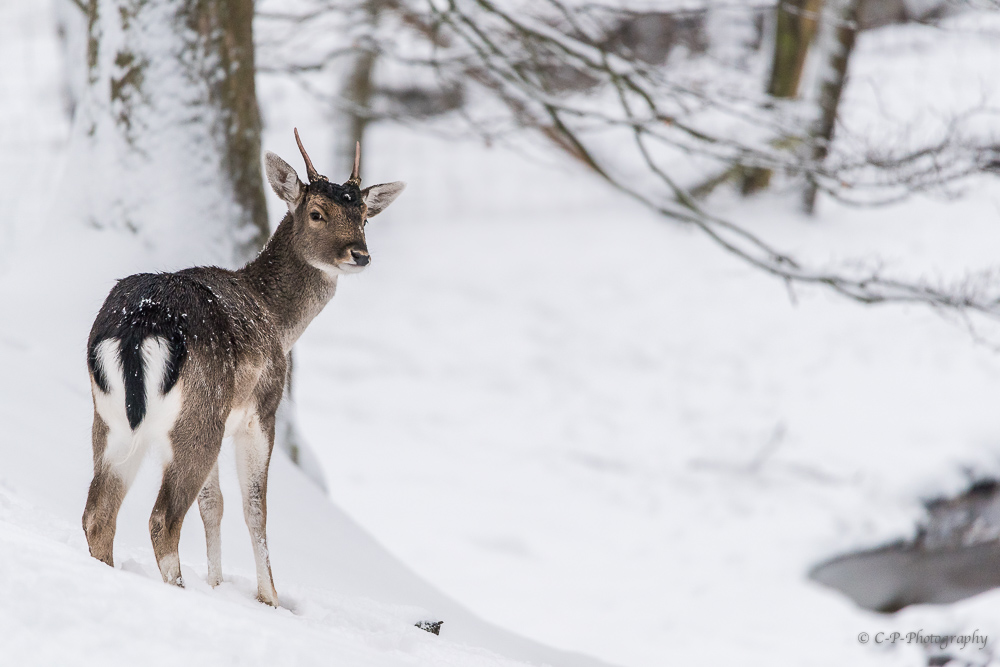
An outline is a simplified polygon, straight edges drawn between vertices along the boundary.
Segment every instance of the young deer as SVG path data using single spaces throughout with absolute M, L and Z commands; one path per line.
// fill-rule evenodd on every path
M 95 411 L 92 431 L 94 470 L 82 522 L 92 556 L 113 566 L 113 542 L 119 508 L 150 444 L 162 448 L 164 464 L 161 487 L 148 524 L 154 552 L 164 582 L 183 586 L 177 549 L 183 517 L 197 498 L 206 531 L 209 582 L 213 587 L 222 581 L 220 531 L 223 504 L 219 484 L 217 460 L 223 438 L 233 436 L 244 511 L 255 558 L 259 601 L 277 605 L 265 535 L 267 477 L 275 430 L 275 413 L 282 395 L 287 355 L 305 328 L 334 295 L 339 275 L 360 272 L 371 262 L 363 232 L 367 219 L 383 211 L 406 186 L 401 181 L 360 189 L 358 145 L 351 179 L 341 185 L 330 182 L 314 168 L 295 130 L 295 136 L 307 169 L 309 184 L 302 184 L 293 168 L 273 153 L 266 153 L 266 175 L 273 190 L 287 205 L 289 210 L 260 256 L 235 272 L 215 267 L 191 268 L 174 273 L 133 275 L 118 282 L 104 302 L 89 336 L 88 357 Z

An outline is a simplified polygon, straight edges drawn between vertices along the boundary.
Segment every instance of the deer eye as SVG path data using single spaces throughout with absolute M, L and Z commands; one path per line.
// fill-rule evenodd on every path
M 323 218 L 321 214 L 317 211 L 313 210 L 310 214 L 310 218 L 314 221 L 321 221 Z

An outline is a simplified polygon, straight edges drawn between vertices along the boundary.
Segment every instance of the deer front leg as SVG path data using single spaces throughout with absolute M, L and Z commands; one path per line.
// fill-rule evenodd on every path
M 207 581 L 213 588 L 222 582 L 221 553 L 221 522 L 223 514 L 223 499 L 219 483 L 218 463 L 216 462 L 198 496 L 198 503 L 206 534 L 208 569 Z
M 243 501 L 244 516 L 249 530 L 255 560 L 259 601 L 275 607 L 278 602 L 271 572 L 266 535 L 266 520 L 267 506 L 266 501 L 268 469 L 274 438 L 275 419 L 273 413 L 263 419 L 258 415 L 253 415 L 246 427 L 234 434 L 237 470 Z

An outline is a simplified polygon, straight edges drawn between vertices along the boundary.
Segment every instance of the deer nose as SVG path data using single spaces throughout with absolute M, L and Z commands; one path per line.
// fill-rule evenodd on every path
M 351 253 L 352 257 L 357 265 L 362 266 L 366 266 L 370 261 L 370 256 L 367 251 L 359 250 L 352 250 Z

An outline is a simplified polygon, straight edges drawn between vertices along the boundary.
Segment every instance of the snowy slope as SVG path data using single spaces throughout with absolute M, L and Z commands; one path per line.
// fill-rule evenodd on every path
M 134 271 L 141 265 L 169 268 L 151 252 L 116 235 L 54 224 L 44 255 L 19 252 L 0 286 L 0 303 L 7 314 L 0 329 L 4 374 L 9 383 L 0 413 L 5 432 L 0 453 L 1 522 L 0 590 L 4 594 L 2 633 L 19 638 L 13 649 L 21 664 L 61 664 L 94 648 L 103 660 L 121 665 L 150 650 L 165 663 L 195 657 L 210 665 L 214 654 L 242 664 L 269 664 L 277 655 L 280 664 L 316 664 L 323 655 L 355 655 L 350 664 L 510 664 L 484 648 L 516 658 L 552 664 L 592 664 L 586 659 L 551 651 L 483 623 L 412 574 L 327 501 L 319 489 L 283 457 L 274 457 L 269 488 L 269 533 L 272 562 L 281 602 L 288 610 L 275 612 L 254 603 L 252 564 L 230 449 L 223 449 L 223 493 L 229 504 L 223 527 L 225 586 L 213 592 L 204 584 L 204 540 L 197 511 L 189 514 L 181 542 L 182 561 L 192 590 L 179 593 L 160 584 L 146 528 L 158 484 L 156 461 L 148 460 L 122 509 L 116 541 L 117 573 L 89 558 L 79 522 L 90 474 L 89 427 L 91 405 L 86 374 L 80 356 L 90 321 L 114 277 Z M 413 627 L 415 621 L 445 620 L 442 638 L 434 637 Z M 40 637 L 59 636 L 44 655 L 33 654 Z M 192 638 L 175 649 L 172 629 Z
M 107 664 L 175 665 L 179 662 L 201 665 L 253 664 L 280 665 L 328 664 L 331 660 L 351 665 L 515 665 L 524 663 L 503 659 L 484 649 L 454 644 L 413 627 L 420 610 L 379 604 L 314 587 L 285 589 L 280 610 L 265 608 L 255 601 L 255 582 L 252 577 L 230 578 L 214 591 L 199 579 L 187 575 L 189 589 L 182 591 L 163 586 L 154 563 L 126 560 L 122 569 L 112 570 L 88 556 L 75 526 L 60 523 L 46 526 L 46 516 L 22 507 L 6 495 L 2 498 L 0 590 L 4 591 L 5 604 L 0 609 L 4 664 L 35 665 Z

